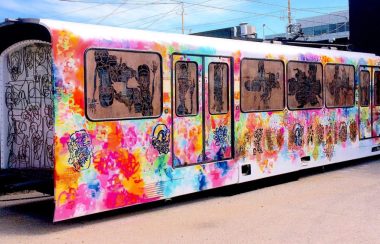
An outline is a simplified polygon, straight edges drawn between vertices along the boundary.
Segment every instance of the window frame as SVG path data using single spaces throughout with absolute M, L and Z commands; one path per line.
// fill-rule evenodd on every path
M 314 110 L 323 109 L 325 106 L 324 87 L 324 67 L 322 63 L 320 62 L 298 61 L 300 60 L 289 60 L 286 64 L 286 78 L 285 82 L 286 84 L 285 90 L 286 88 L 286 95 L 285 95 L 287 103 L 286 104 L 287 109 L 290 111 L 295 111 L 310 110 Z M 322 97 L 321 106 L 317 107 L 303 108 L 293 108 L 289 107 L 288 90 L 288 77 L 289 73 L 288 71 L 289 63 L 298 63 L 315 64 L 320 65 L 322 69 L 321 85 L 322 93 Z
M 286 107 L 286 99 L 285 95 L 286 93 L 286 89 L 285 84 L 286 86 L 285 77 L 286 79 L 285 67 L 285 63 L 283 60 L 279 59 L 272 59 L 258 58 L 254 58 L 244 57 L 240 62 L 240 91 L 239 93 L 240 97 L 239 101 L 240 105 L 240 111 L 243 113 L 251 113 L 270 112 L 275 112 L 284 111 Z M 278 109 L 268 109 L 256 110 L 252 110 L 244 111 L 242 107 L 242 81 L 243 83 L 242 76 L 242 62 L 246 60 L 259 61 L 263 61 L 278 62 L 282 64 L 283 74 L 283 93 L 282 91 L 283 97 L 283 103 L 282 108 Z
M 359 73 L 359 82 L 360 80 L 359 87 L 359 92 L 358 96 L 359 100 L 358 102 L 359 106 L 364 108 L 365 107 L 370 107 L 371 101 L 371 72 L 368 70 L 367 70 L 363 69 L 365 70 L 360 70 Z M 368 105 L 362 105 L 361 102 L 361 78 L 360 74 L 361 72 L 368 73 L 369 75 L 369 89 L 368 87 L 369 92 L 368 96 L 369 100 Z
M 374 68 L 373 73 L 373 106 L 377 107 L 380 106 L 380 102 L 378 105 L 376 102 L 377 94 L 375 88 L 375 81 L 376 73 L 380 73 L 380 70 L 375 70 Z M 378 81 L 380 87 L 380 78 L 379 77 Z M 379 89 L 380 91 L 380 88 L 378 88 Z M 380 75 L 378 76 L 380 77 Z
M 173 107 L 172 109 L 174 110 L 176 116 L 179 117 L 183 118 L 184 117 L 195 117 L 199 115 L 199 78 L 198 63 L 195 61 L 194 61 L 179 60 L 174 63 L 174 70 L 173 68 L 174 74 L 174 86 L 173 88 L 175 93 Z M 196 113 L 187 115 L 179 115 L 178 116 L 176 107 L 177 103 L 177 78 L 176 67 L 177 63 L 194 63 L 196 67 L 196 109 Z
M 230 104 L 230 83 L 230 66 L 225 62 L 217 62 L 213 61 L 208 64 L 208 96 L 208 111 L 210 115 L 224 115 L 229 113 L 230 109 L 229 110 Z M 227 111 L 222 113 L 211 113 L 210 104 L 210 95 L 211 97 L 210 88 L 210 65 L 213 64 L 225 64 L 227 67 Z
M 350 64 L 334 63 L 326 63 L 324 67 L 324 69 L 323 76 L 324 74 L 323 80 L 323 84 L 325 84 L 326 74 L 324 73 L 328 70 L 325 67 L 329 65 L 337 65 L 344 66 L 353 67 L 353 88 L 353 104 L 348 106 L 328 106 L 326 96 L 327 98 L 325 87 L 323 87 L 323 92 L 325 100 L 325 106 L 327 109 L 346 108 L 350 108 L 355 107 L 355 99 L 356 101 L 355 94 L 356 93 L 355 84 L 356 79 L 355 76 L 356 70 L 354 65 Z
M 134 120 L 159 119 L 163 113 L 163 87 L 164 83 L 163 76 L 163 60 L 162 56 L 159 52 L 153 51 L 143 51 L 131 49 L 106 48 L 96 47 L 90 47 L 85 49 L 83 57 L 84 75 L 84 93 L 85 116 L 88 121 L 95 122 L 117 121 Z M 86 58 L 88 52 L 97 50 L 102 50 L 122 52 L 137 53 L 154 54 L 158 55 L 160 64 L 160 77 L 159 75 L 160 80 L 159 85 L 160 83 L 160 104 L 161 102 L 160 108 L 160 112 L 155 116 L 128 117 L 120 118 L 115 118 L 93 119 L 88 115 L 88 111 L 87 94 L 88 96 L 87 73 L 88 71 Z

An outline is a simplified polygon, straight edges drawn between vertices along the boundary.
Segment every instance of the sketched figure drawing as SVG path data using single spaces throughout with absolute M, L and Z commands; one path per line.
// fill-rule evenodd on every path
M 179 102 L 177 106 L 176 111 L 178 115 L 185 115 L 192 114 L 194 113 L 193 108 L 194 104 L 193 99 L 195 87 L 195 82 L 193 78 L 192 80 L 191 73 L 188 63 L 182 62 L 180 62 L 176 64 L 178 65 L 179 63 L 179 73 L 177 73 L 177 77 L 178 91 Z M 189 99 L 190 101 L 190 110 L 187 106 L 187 103 L 186 103 Z
M 272 90 L 275 89 L 280 89 L 280 85 L 279 78 L 280 77 L 279 73 L 275 73 L 271 72 L 266 73 L 264 61 L 260 60 L 258 63 L 258 68 L 257 75 L 251 80 L 249 79 L 244 82 L 244 86 L 247 91 L 252 92 L 259 92 L 260 94 L 260 100 L 263 102 L 265 110 L 269 108 L 269 103 L 272 97 Z
M 53 168 L 53 115 L 52 86 L 52 64 L 51 49 L 50 44 L 36 43 L 32 44 L 24 45 L 9 52 L 6 57 L 7 61 L 7 70 L 9 78 L 5 85 L 5 100 L 8 116 L 7 148 L 9 148 L 8 163 L 10 168 Z
M 89 102 L 89 107 L 94 115 L 96 112 L 96 106 L 99 102 L 102 108 L 110 107 L 111 109 L 115 100 L 120 103 L 125 105 L 128 110 L 128 113 L 141 113 L 142 116 L 152 116 L 154 112 L 153 102 L 155 94 L 155 90 L 159 89 L 156 84 L 156 74 L 159 66 L 156 61 L 152 61 L 152 69 L 145 63 L 141 64 L 134 68 L 122 59 L 121 55 L 112 55 L 106 50 L 96 50 L 94 53 L 94 60 L 96 64 L 95 68 L 93 90 L 92 98 Z M 134 79 L 137 83 L 137 87 L 130 86 L 131 80 Z M 122 89 L 117 88 L 114 86 L 118 83 L 124 84 Z M 95 97 L 98 88 L 99 100 L 98 102 Z
M 312 107 L 317 105 L 321 105 L 320 101 L 322 98 L 322 88 L 321 81 L 317 77 L 317 73 L 318 69 L 316 64 L 309 64 L 308 67 L 307 73 L 301 69 L 297 68 L 293 69 L 298 72 L 296 72 L 295 77 L 290 78 L 288 81 L 288 96 L 295 96 L 297 104 L 297 108 L 303 108 L 306 106 L 310 106 Z

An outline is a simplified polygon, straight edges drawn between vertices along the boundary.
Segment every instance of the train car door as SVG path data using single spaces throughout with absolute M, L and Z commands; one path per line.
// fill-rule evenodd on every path
M 231 82 L 232 73 L 231 70 L 231 58 L 225 57 L 205 57 L 204 62 L 204 84 L 205 88 L 204 101 L 204 115 L 205 151 L 204 160 L 207 162 L 228 159 L 232 157 L 232 140 L 233 136 L 232 129 L 232 103 Z
M 373 71 L 372 79 L 372 88 L 373 86 L 372 93 L 372 100 L 373 102 L 371 107 L 372 121 L 372 137 L 379 137 L 380 135 L 380 67 L 372 67 L 372 73 Z
M 359 135 L 360 139 L 371 138 L 372 134 L 372 124 L 371 101 L 371 68 L 367 67 L 360 67 L 359 80 L 359 120 L 360 118 L 359 125 L 360 130 Z
M 178 167 L 195 164 L 203 161 L 203 114 L 202 110 L 203 102 L 203 81 L 202 77 L 203 67 L 203 58 L 200 56 L 176 54 L 172 56 L 172 98 L 173 104 L 172 108 L 173 120 L 173 148 L 172 152 L 173 160 L 173 166 Z

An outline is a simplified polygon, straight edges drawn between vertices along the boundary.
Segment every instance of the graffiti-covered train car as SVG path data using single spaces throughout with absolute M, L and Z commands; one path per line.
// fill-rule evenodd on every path
M 378 154 L 380 129 L 380 76 L 379 59 L 375 55 L 342 51 L 173 34 L 46 20 L 25 19 L 14 21 L 7 21 L 0 26 L 1 37 L 6 37 L 1 46 L 0 70 L 1 172 L 45 171 L 54 177 L 55 221 L 63 220 L 113 209 L 170 198 L 181 195 L 224 186 Z

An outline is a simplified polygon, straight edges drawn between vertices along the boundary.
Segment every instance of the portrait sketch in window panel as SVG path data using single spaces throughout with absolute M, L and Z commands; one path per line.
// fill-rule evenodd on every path
M 380 71 L 375 71 L 374 74 L 374 105 L 376 106 L 380 106 Z
M 108 119 L 136 118 L 141 117 L 153 117 L 161 114 L 161 92 L 161 61 L 158 54 L 138 52 L 117 51 L 107 50 L 89 50 L 86 54 L 86 85 L 87 91 L 86 95 L 87 109 L 87 114 L 89 118 L 97 120 Z
M 241 107 L 244 112 L 252 111 L 273 110 L 279 110 L 284 108 L 284 72 L 283 63 L 279 61 L 249 60 L 242 60 L 241 69 Z
M 209 88 L 208 90 L 209 94 L 209 112 L 212 114 L 222 114 L 228 112 L 228 91 L 229 87 L 228 86 L 229 78 L 228 65 L 225 63 L 210 63 L 209 66 L 208 76 Z
M 359 96 L 360 102 L 360 106 L 369 106 L 370 96 L 370 75 L 369 71 L 361 71 L 360 74 L 360 92 Z
M 322 65 L 313 63 L 289 62 L 287 67 L 288 97 L 288 104 L 289 108 L 294 109 L 299 109 L 318 108 L 322 107 L 323 103 L 322 98 Z
M 196 115 L 198 111 L 198 102 L 197 69 L 197 64 L 193 62 L 184 62 L 180 61 L 175 63 L 175 75 L 176 79 L 175 84 L 175 98 L 176 102 L 175 105 L 176 114 L 179 116 L 183 116 Z
M 340 107 L 353 106 L 354 102 L 354 66 L 341 65 L 329 64 L 325 68 L 325 83 L 326 105 L 329 107 Z

